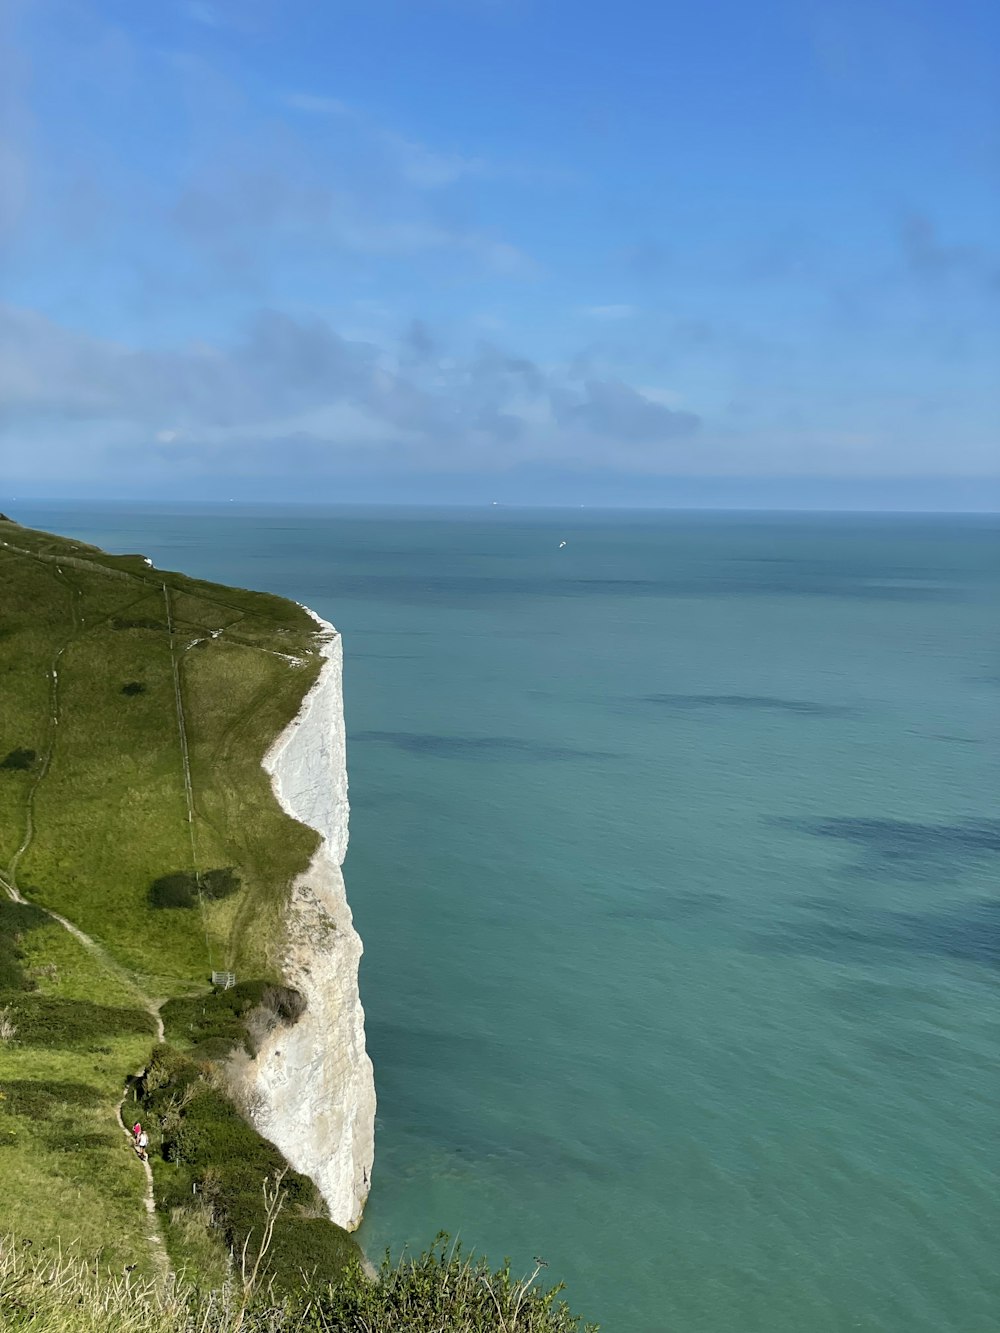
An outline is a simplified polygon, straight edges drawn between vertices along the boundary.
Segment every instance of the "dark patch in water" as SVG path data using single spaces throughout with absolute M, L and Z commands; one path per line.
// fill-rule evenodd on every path
M 656 693 L 641 696 L 640 702 L 653 704 L 682 711 L 719 708 L 784 712 L 823 717 L 840 717 L 852 715 L 854 710 L 844 706 L 823 704 L 815 701 L 790 699 L 772 696 L 704 693 Z
M 840 1015 L 853 1021 L 861 1018 L 870 1019 L 875 1011 L 879 1011 L 881 1022 L 888 1016 L 890 1022 L 897 1013 L 908 1016 L 921 1009 L 937 1010 L 947 1008 L 947 1002 L 930 984 L 923 986 L 905 984 L 895 976 L 885 979 L 855 977 L 848 981 L 839 981 L 825 990 L 825 1005 Z
M 369 574 L 343 574 L 334 587 L 318 589 L 318 596 L 349 600 L 395 602 L 409 606 L 426 605 L 478 608 L 502 600 L 517 601 L 525 598 L 550 597 L 562 598 L 604 596 L 646 598 L 686 598 L 763 596 L 826 597 L 902 602 L 961 601 L 967 594 L 963 586 L 929 579 L 910 578 L 887 573 L 882 579 L 842 572 L 792 575 L 778 567 L 747 566 L 741 578 L 736 571 L 707 568 L 702 576 L 649 578 L 552 576 L 541 569 L 532 576 L 428 574 L 420 576 Z
M 874 953 L 887 950 L 912 955 L 933 956 L 994 967 L 1000 966 L 1000 899 L 980 899 L 938 910 L 902 912 L 844 904 L 830 898 L 823 909 L 817 900 L 813 917 L 789 924 L 781 933 L 759 938 L 758 942 L 770 952 L 802 954 L 833 960 L 870 961 Z
M 353 742 L 375 742 L 389 744 L 404 752 L 423 756 L 466 759 L 523 759 L 543 761 L 559 761 L 583 758 L 611 758 L 607 752 L 546 744 L 508 737 L 455 737 L 432 734 L 372 730 L 356 733 L 349 738 Z
M 353 637 L 359 639 L 364 636 L 399 637 L 401 632 L 399 629 L 384 630 L 372 629 L 354 631 Z M 407 638 L 422 637 L 431 637 L 434 631 L 415 629 L 408 626 L 404 631 Z
M 420 1141 L 433 1156 L 436 1175 L 454 1170 L 481 1169 L 481 1163 L 503 1161 L 510 1171 L 546 1172 L 546 1179 L 577 1179 L 582 1173 L 610 1183 L 619 1178 L 620 1166 L 608 1152 L 600 1124 L 577 1125 L 572 1137 L 530 1129 L 512 1138 L 505 1115 L 495 1116 L 489 1106 L 506 1107 L 551 1073 L 545 1046 L 538 1046 L 530 1028 L 493 1037 L 444 1029 L 440 1031 L 368 1018 L 366 1028 L 368 1048 L 383 1073 L 380 1083 L 380 1113 L 406 1125 L 409 1138 Z M 580 1095 L 585 1097 L 588 1084 L 581 1078 Z
M 1000 853 L 1000 819 L 970 819 L 947 823 L 926 823 L 880 818 L 857 818 L 848 817 L 814 820 L 779 819 L 778 824 L 820 837 L 846 842 L 861 851 L 854 868 L 856 872 L 878 878 L 887 874 L 917 882 L 953 881 L 969 866 Z

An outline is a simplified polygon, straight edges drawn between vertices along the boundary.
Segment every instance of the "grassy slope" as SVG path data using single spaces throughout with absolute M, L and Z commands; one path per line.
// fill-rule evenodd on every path
M 154 1024 L 127 987 L 105 969 L 61 927 L 48 921 L 25 933 L 24 962 L 29 970 L 46 969 L 37 991 L 5 997 L 16 1014 L 18 1038 L 0 1049 L 0 1189 L 4 1225 L 33 1243 L 76 1242 L 84 1255 L 99 1256 L 116 1270 L 131 1262 L 144 1269 L 148 1262 L 140 1175 L 115 1123 L 112 1110 L 122 1092 L 122 1072 L 140 1067 L 148 1055 Z
M 96 956 L 50 921 L 17 931 L 29 990 L 0 991 L 19 1031 L 14 1041 L 0 1044 L 0 1190 L 5 1222 L 31 1238 L 77 1237 L 90 1255 L 103 1245 L 109 1263 L 144 1261 L 133 1253 L 141 1228 L 142 1177 L 113 1120 L 124 1077 L 148 1056 L 152 1021 L 144 1005 L 206 989 L 212 967 L 234 968 L 240 975 L 273 976 L 273 961 L 264 952 L 289 882 L 307 864 L 316 836 L 281 813 L 259 762 L 274 737 L 293 716 L 320 667 L 315 624 L 301 608 L 276 597 L 220 587 L 148 568 L 140 557 L 115 557 L 71 541 L 0 522 L 0 762 L 13 749 L 34 750 L 37 758 L 28 770 L 0 769 L 0 873 L 30 901 L 62 913 L 107 951 Z M 235 866 L 244 886 L 236 897 L 192 910 L 151 910 L 147 893 L 154 878 L 195 868 Z M 175 693 L 176 665 L 190 758 L 195 821 L 189 825 Z M 121 687 L 134 680 L 143 692 L 125 696 Z

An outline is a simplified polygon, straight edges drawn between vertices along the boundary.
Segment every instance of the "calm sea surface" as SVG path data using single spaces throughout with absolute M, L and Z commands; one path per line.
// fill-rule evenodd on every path
M 353 816 L 347 887 L 366 949 L 362 985 L 380 1101 L 375 1185 L 362 1237 L 370 1253 L 427 1244 L 440 1227 L 518 1268 L 544 1256 L 549 1278 L 567 1280 L 572 1305 L 615 1333 L 994 1333 L 1000 1322 L 1000 995 L 1000 820 L 998 810 L 1000 519 L 974 518 L 191 508 L 42 505 L 14 504 L 15 517 L 212 579 L 276 591 L 310 604 L 344 632 Z

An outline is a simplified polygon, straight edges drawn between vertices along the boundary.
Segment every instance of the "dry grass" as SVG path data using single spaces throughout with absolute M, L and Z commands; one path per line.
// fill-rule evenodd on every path
M 7 1043 L 13 1041 L 17 1034 L 17 1027 L 13 1017 L 13 1011 L 10 1005 L 5 1005 L 0 1008 L 0 1042 Z
M 9 1237 L 0 1240 L 0 1316 L 5 1333 L 138 1333 L 292 1333 L 296 1327 L 287 1304 L 269 1302 L 265 1295 L 246 1290 L 234 1276 L 217 1289 L 204 1294 L 181 1278 L 164 1284 L 128 1270 L 113 1274 L 71 1252 L 58 1250 L 40 1255 Z
M 286 1300 L 276 1300 L 262 1275 L 256 1256 L 237 1258 L 223 1284 L 208 1292 L 179 1280 L 163 1285 L 128 1272 L 109 1275 L 69 1253 L 35 1255 L 8 1239 L 0 1239 L 0 1305 L 6 1333 L 158 1333 L 597 1333 L 596 1325 L 582 1325 L 561 1301 L 559 1289 L 546 1290 L 537 1286 L 542 1261 L 528 1278 L 514 1278 L 507 1267 L 494 1272 L 487 1264 L 448 1248 L 443 1237 L 428 1254 L 383 1268 L 374 1282 L 357 1268 L 337 1288 L 313 1289 Z

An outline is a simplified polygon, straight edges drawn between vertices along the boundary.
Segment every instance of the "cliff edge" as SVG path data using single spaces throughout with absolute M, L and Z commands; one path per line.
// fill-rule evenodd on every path
M 315 616 L 326 636 L 321 673 L 294 720 L 279 736 L 263 761 L 281 807 L 292 817 L 318 831 L 322 840 L 308 868 L 293 882 L 278 961 L 286 981 L 304 996 L 307 1009 L 292 1027 L 279 1027 L 269 1034 L 247 1071 L 246 1101 L 255 1127 L 276 1145 L 295 1169 L 311 1177 L 324 1197 L 333 1221 L 351 1231 L 359 1225 L 370 1184 L 374 1153 L 375 1092 L 372 1065 L 365 1048 L 364 1016 L 357 983 L 362 947 L 348 904 L 341 867 L 347 848 L 349 815 L 342 685 L 342 641 L 333 626 Z

